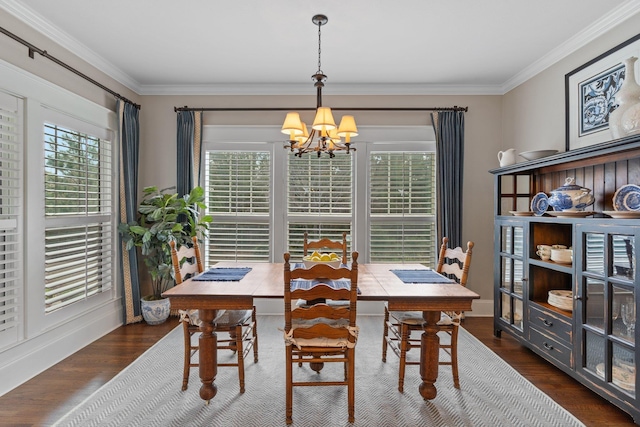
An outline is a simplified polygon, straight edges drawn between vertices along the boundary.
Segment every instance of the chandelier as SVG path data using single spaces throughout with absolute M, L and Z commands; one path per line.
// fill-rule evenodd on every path
M 290 112 L 286 115 L 281 132 L 289 135 L 289 140 L 284 148 L 289 148 L 296 156 L 301 157 L 305 153 L 316 151 L 319 158 L 323 152 L 328 154 L 330 158 L 335 157 L 335 151 L 356 151 L 351 146 L 351 137 L 359 135 L 353 115 L 343 115 L 339 126 L 336 126 L 331 109 L 322 105 L 322 88 L 327 77 L 321 70 L 321 27 L 329 21 L 326 15 L 315 15 L 312 19 L 313 23 L 318 26 L 318 71 L 311 77 L 315 81 L 314 85 L 317 89 L 317 103 L 315 117 L 309 134 L 306 124 L 302 122 L 298 112 Z

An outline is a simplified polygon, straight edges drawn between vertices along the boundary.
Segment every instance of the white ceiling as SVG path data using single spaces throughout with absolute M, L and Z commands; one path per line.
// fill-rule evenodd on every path
M 1 7 L 140 94 L 270 94 L 315 94 L 311 77 L 318 68 L 318 29 L 310 20 L 317 13 L 328 15 L 329 23 L 322 27 L 322 69 L 328 76 L 325 94 L 407 94 L 504 93 L 634 14 L 640 12 L 640 0 L 327 0 L 313 2 L 297 0 L 0 0 Z M 54 46 L 37 46 L 55 56 Z

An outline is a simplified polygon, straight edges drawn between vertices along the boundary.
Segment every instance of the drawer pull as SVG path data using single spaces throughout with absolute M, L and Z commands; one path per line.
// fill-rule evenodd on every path
M 553 346 L 548 344 L 549 343 L 544 342 L 543 345 L 546 349 L 551 351 L 552 350 L 555 348 Z
M 553 326 L 553 322 L 547 321 L 549 320 L 544 319 L 543 321 L 544 325 L 548 327 L 552 327 Z

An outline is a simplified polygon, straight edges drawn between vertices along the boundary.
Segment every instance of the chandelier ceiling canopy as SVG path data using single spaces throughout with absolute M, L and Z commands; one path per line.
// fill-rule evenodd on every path
M 329 21 L 326 15 L 315 15 L 312 19 L 313 23 L 318 26 L 318 71 L 311 77 L 315 81 L 314 85 L 317 89 L 317 103 L 315 117 L 309 132 L 306 124 L 301 121 L 299 113 L 295 112 L 287 112 L 281 131 L 289 136 L 288 145 L 284 147 L 290 149 L 296 156 L 301 157 L 305 153 L 316 152 L 319 158 L 323 152 L 328 154 L 331 158 L 335 156 L 335 151 L 355 151 L 355 148 L 351 147 L 351 137 L 357 136 L 358 132 L 354 117 L 350 115 L 343 116 L 338 127 L 336 126 L 331 109 L 322 105 L 322 89 L 327 77 L 321 69 L 321 27 Z

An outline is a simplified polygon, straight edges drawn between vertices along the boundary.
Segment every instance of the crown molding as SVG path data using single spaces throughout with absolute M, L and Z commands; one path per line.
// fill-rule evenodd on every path
M 140 94 L 140 84 L 130 76 L 97 54 L 86 46 L 59 29 L 43 18 L 28 7 L 15 0 L 0 0 L 0 6 L 9 13 L 35 30 L 42 34 L 99 70 L 138 94 Z M 37 46 L 45 50 L 50 50 L 43 46 Z
M 602 17 L 597 21 L 590 25 L 584 30 L 571 38 L 505 82 L 502 86 L 501 91 L 503 95 L 548 68 L 612 29 L 629 18 L 640 12 L 640 3 L 636 0 L 628 0 Z
M 502 85 L 441 85 L 419 84 L 355 84 L 333 83 L 323 89 L 323 95 L 497 95 L 502 94 Z M 212 84 L 208 85 L 142 85 L 140 95 L 315 95 L 315 89 L 310 84 Z
M 640 3 L 636 0 L 628 0 L 578 34 L 556 48 L 502 84 L 490 85 L 457 85 L 417 84 L 333 84 L 324 91 L 328 95 L 503 95 L 556 63 L 634 15 L 640 12 Z M 0 0 L 0 6 L 18 19 L 139 95 L 312 95 L 314 89 L 305 84 L 216 84 L 194 85 L 143 85 L 78 41 L 51 24 L 28 7 L 15 0 Z

